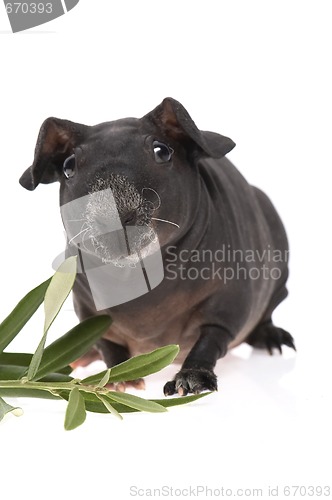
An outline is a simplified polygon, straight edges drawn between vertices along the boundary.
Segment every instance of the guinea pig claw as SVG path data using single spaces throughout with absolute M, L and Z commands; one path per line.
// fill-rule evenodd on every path
M 174 380 L 166 383 L 163 390 L 165 396 L 169 396 L 175 394 L 176 390 L 175 389 L 175 380 Z
M 282 354 L 282 346 L 285 345 L 295 350 L 296 350 L 293 337 L 285 330 L 281 328 L 277 327 L 270 321 L 261 324 L 257 326 L 255 330 L 247 337 L 246 342 L 256 348 L 264 349 L 265 348 L 267 349 L 270 355 L 272 355 L 275 348 Z
M 177 392 L 179 396 L 184 396 L 188 394 L 188 390 L 185 388 L 181 386 L 177 389 Z
M 198 394 L 204 391 L 217 391 L 217 378 L 213 371 L 202 368 L 186 368 L 188 369 L 183 369 L 178 372 L 173 381 L 167 382 L 164 387 L 164 395 L 172 395 L 177 393 L 180 396 L 185 396 L 189 393 Z
M 283 330 L 283 332 L 287 333 L 289 337 L 285 336 L 284 335 L 283 341 L 284 345 L 285 345 L 291 348 L 296 352 L 296 346 L 295 346 L 293 338 L 288 333 Z
M 281 356 L 282 354 L 282 347 L 280 343 L 277 340 L 273 339 L 267 339 L 266 342 L 266 347 L 268 351 L 271 356 L 273 355 L 273 348 L 279 349 L 278 350 Z

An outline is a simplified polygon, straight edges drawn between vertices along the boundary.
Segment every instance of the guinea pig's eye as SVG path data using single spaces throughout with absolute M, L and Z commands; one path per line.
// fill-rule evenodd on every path
M 75 154 L 73 154 L 67 158 L 64 162 L 63 167 L 63 171 L 66 178 L 68 179 L 74 176 L 75 172 L 76 162 Z
M 154 141 L 153 144 L 153 148 L 154 152 L 155 160 L 158 163 L 166 163 L 170 161 L 173 153 L 174 153 L 174 150 L 170 147 L 164 143 L 158 141 Z

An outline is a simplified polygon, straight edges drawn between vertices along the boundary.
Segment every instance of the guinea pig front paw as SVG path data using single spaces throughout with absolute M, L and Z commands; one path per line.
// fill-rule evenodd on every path
M 209 391 L 217 391 L 217 378 L 213 371 L 202 368 L 186 368 L 188 369 L 183 369 L 178 372 L 173 380 L 166 383 L 164 387 L 164 392 L 165 396 L 176 394 L 183 396 L 187 395 L 189 393 L 198 394 L 206 390 Z

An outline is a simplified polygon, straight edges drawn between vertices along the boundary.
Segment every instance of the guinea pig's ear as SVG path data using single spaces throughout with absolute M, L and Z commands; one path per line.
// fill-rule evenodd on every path
M 35 150 L 34 160 L 32 166 L 25 171 L 21 177 L 19 182 L 25 188 L 29 190 L 33 190 L 41 183 L 47 184 L 59 180 L 62 173 L 63 163 L 66 158 L 72 154 L 73 150 L 82 140 L 88 127 L 68 121 L 51 117 L 45 120 L 40 129 Z
M 201 131 L 199 130 L 184 107 L 177 101 L 169 97 L 164 99 L 162 103 L 151 112 L 144 117 L 151 121 L 161 129 L 166 136 L 170 136 L 177 141 L 184 142 L 189 140 L 194 141 L 205 155 L 215 158 L 223 157 L 235 147 L 235 143 L 229 138 L 213 132 Z

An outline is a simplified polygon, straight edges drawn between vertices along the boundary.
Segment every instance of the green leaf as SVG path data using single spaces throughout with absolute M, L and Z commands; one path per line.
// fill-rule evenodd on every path
M 96 394 L 82 391 L 81 393 L 84 398 L 85 402 L 85 407 L 87 411 L 97 413 L 109 413 L 109 412 L 103 403 L 99 399 Z M 112 401 L 112 407 L 120 413 L 136 412 L 139 411 L 127 406 Z M 68 391 L 61 390 L 63 391 L 59 391 L 59 396 L 68 402 L 69 396 Z
M 32 358 L 32 354 L 28 353 L 13 353 L 5 352 L 0 354 L 0 365 L 4 365 L 13 366 L 11 365 L 20 366 L 24 367 L 22 366 L 28 367 L 30 363 Z
M 155 350 L 149 353 L 136 356 L 126 361 L 111 368 L 111 372 L 108 383 L 123 382 L 138 379 L 156 372 L 168 365 L 175 359 L 179 351 L 179 347 L 176 345 L 169 345 Z M 82 380 L 82 383 L 92 385 L 98 383 L 101 378 L 106 374 L 107 370 L 86 378 Z
M 5 352 L 0 354 L 0 372 L 3 367 L 8 367 L 12 366 L 21 367 L 28 367 L 31 361 L 32 357 L 32 353 L 17 353 Z M 74 370 L 70 366 L 66 366 L 56 371 L 59 373 L 67 375 L 69 374 Z M 1 381 L 1 374 L 0 379 Z
M 110 376 L 111 369 L 107 369 L 105 374 L 102 378 L 97 385 L 97 387 L 101 388 L 105 386 L 108 383 Z
M 86 414 L 84 398 L 77 388 L 74 388 L 71 392 L 69 397 L 69 401 L 67 407 L 64 426 L 66 430 L 72 430 L 76 428 L 84 422 L 86 418 Z
M 26 367 L 22 366 L 18 366 L 12 365 L 9 366 L 5 365 L 0 365 L 0 380 L 6 381 L 9 380 L 18 380 L 22 378 L 26 372 Z
M 21 397 L 33 398 L 44 399 L 53 399 L 59 400 L 60 396 L 57 396 L 48 391 L 44 390 L 36 389 L 26 389 L 22 384 L 22 388 L 0 388 L 0 395 L 6 397 L 16 397 L 14 398 Z M 65 391 L 61 391 L 61 398 L 63 393 Z
M 17 335 L 32 316 L 41 304 L 43 302 L 46 290 L 50 283 L 51 279 L 50 278 L 28 293 L 17 305 L 14 309 L 0 325 L 0 353 L 4 350 Z
M 57 271 L 52 278 L 49 286 L 46 291 L 44 301 L 45 318 L 44 327 L 44 334 L 30 363 L 27 376 L 29 380 L 33 379 L 37 371 L 42 358 L 48 331 L 50 327 L 60 310 L 64 302 L 68 296 L 73 286 L 76 277 L 77 257 L 73 256 L 65 260 L 59 267 Z
M 73 256 L 66 259 L 60 266 L 52 278 L 51 282 L 45 294 L 44 305 L 45 315 L 44 332 L 48 330 L 59 312 L 64 302 L 68 296 L 73 286 L 75 280 L 77 267 L 77 256 Z
M 153 399 L 152 401 L 161 405 L 165 407 L 166 408 L 176 406 L 184 405 L 195 401 L 207 396 L 208 395 L 212 394 L 212 392 L 203 392 L 205 393 L 196 394 L 188 396 L 184 396 L 171 398 L 159 399 Z
M 0 365 L 0 381 L 2 380 L 6 381 L 10 380 L 15 381 L 19 380 L 26 375 L 26 366 L 6 365 Z M 60 372 L 54 373 L 49 373 L 44 377 L 41 378 L 41 381 L 52 381 L 63 382 L 72 380 L 73 378 L 64 373 Z
M 70 363 L 74 361 L 87 352 L 110 326 L 112 321 L 110 317 L 106 315 L 100 315 L 88 319 L 77 325 L 72 329 L 47 347 L 44 351 L 38 370 L 34 375 L 33 380 L 37 380 L 52 372 L 57 372 Z
M 140 411 L 155 412 L 164 412 L 167 410 L 163 406 L 159 404 L 130 394 L 122 393 L 118 393 L 113 391 L 109 391 L 104 397 L 112 401 L 114 401 L 130 407 Z
M 136 356 L 122 363 L 115 366 L 111 369 L 111 375 L 109 381 L 110 383 L 133 380 L 146 376 L 159 371 L 173 362 L 179 351 L 179 347 L 176 345 L 170 345 L 156 349 L 149 353 Z
M 96 394 L 98 398 L 103 404 L 107 410 L 108 412 L 121 419 L 123 419 L 123 418 L 120 414 L 114 407 L 115 406 L 111 405 L 109 401 L 104 396 L 100 394 Z
M 0 400 L 0 421 L 2 420 L 7 413 L 11 412 L 16 416 L 21 416 L 23 413 L 22 409 L 18 407 L 14 407 L 5 402 L 1 397 Z
M 110 373 L 109 370 L 111 369 L 107 369 L 85 378 L 81 380 L 81 384 L 85 385 L 89 385 L 93 386 L 98 384 L 105 376 Z
M 182 405 L 188 404 L 207 396 L 212 393 L 206 392 L 196 395 L 187 396 L 181 397 L 167 398 L 161 399 L 156 399 L 150 400 L 153 402 L 165 407 L 165 408 Z M 82 392 L 85 402 L 85 406 L 87 411 L 97 413 L 108 413 L 108 411 L 104 405 L 100 401 L 96 394 L 90 393 Z M 120 413 L 124 413 L 135 412 L 140 411 L 123 404 L 112 401 L 112 405 L 114 409 Z M 68 401 L 69 395 L 67 391 L 59 391 L 59 396 Z

